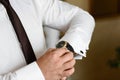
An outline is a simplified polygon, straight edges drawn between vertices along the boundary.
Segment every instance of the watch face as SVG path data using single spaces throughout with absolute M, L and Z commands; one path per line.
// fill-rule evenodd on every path
M 56 46 L 56 48 L 60 48 L 65 47 L 66 43 L 65 41 L 63 41 L 59 42 Z

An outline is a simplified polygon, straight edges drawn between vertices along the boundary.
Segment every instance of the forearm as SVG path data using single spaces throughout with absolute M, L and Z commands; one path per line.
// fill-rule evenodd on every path
M 44 25 L 48 25 L 51 28 L 57 29 L 61 31 L 66 32 L 64 36 L 63 36 L 61 40 L 66 41 L 73 47 L 75 52 L 79 54 L 80 54 L 80 59 L 82 55 L 83 56 L 86 56 L 86 50 L 88 50 L 90 41 L 92 36 L 92 33 L 94 29 L 95 23 L 94 19 L 89 13 L 85 11 L 80 8 L 73 5 L 69 4 L 68 3 L 57 0 L 52 0 L 50 1 L 54 1 L 48 5 L 50 5 L 50 7 L 48 11 L 47 10 L 45 15 L 44 18 Z
M 87 12 L 80 9 L 78 9 L 78 11 L 72 19 L 70 23 L 70 26 L 68 30 L 61 40 L 65 40 L 65 41 L 69 42 L 69 43 L 74 49 L 74 51 L 82 56 L 86 56 L 86 50 L 90 49 L 89 48 L 89 44 L 91 40 L 93 31 L 95 26 L 95 22 L 93 17 Z

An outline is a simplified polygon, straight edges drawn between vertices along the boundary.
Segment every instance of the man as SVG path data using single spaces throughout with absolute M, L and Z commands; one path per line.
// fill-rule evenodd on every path
M 67 77 L 73 74 L 74 71 L 75 59 L 81 59 L 86 56 L 86 50 L 88 50 L 88 48 L 91 37 L 94 27 L 94 20 L 91 15 L 90 15 L 85 11 L 77 7 L 61 1 L 57 0 L 10 0 L 10 3 L 15 11 L 19 17 L 26 32 L 28 37 L 36 56 L 37 60 L 27 65 L 19 42 L 17 36 L 6 11 L 5 7 L 0 2 L 0 80 L 64 80 L 64 77 Z M 62 43 L 62 46 L 64 43 L 68 43 L 69 47 L 72 48 L 72 52 L 68 47 L 59 48 L 53 48 L 46 50 L 46 45 L 45 38 L 43 30 L 43 26 L 47 26 L 54 29 L 61 31 L 66 32 L 64 36 L 58 41 L 58 43 L 57 47 Z M 74 53 L 78 54 L 74 57 Z

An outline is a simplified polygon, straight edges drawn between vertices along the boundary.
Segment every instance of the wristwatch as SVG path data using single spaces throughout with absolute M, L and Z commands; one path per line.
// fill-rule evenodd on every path
M 66 48 L 70 51 L 74 53 L 75 53 L 74 50 L 70 44 L 66 41 L 60 41 L 56 46 L 56 48 Z

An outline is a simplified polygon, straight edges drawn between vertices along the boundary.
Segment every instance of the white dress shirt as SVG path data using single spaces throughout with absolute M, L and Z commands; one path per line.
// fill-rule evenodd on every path
M 75 52 L 79 54 L 76 58 L 82 58 L 82 56 L 86 56 L 86 50 L 88 50 L 89 45 L 91 38 L 92 33 L 94 28 L 94 20 L 92 16 L 88 13 L 85 11 L 77 7 L 61 1 L 57 0 L 10 0 L 10 2 L 12 6 L 18 15 L 23 25 L 31 43 L 35 53 L 36 57 L 39 58 L 45 52 L 46 48 L 46 43 L 43 29 L 43 25 L 47 26 L 50 28 L 52 28 L 61 31 L 66 31 L 66 33 L 59 41 L 64 40 L 70 43 L 70 45 L 74 48 Z M 26 65 L 26 61 L 25 60 L 16 35 L 12 25 L 11 23 L 4 7 L 1 3 L 0 5 L 0 80 L 45 80 L 44 76 L 41 71 L 36 62 L 34 62 L 28 65 Z

